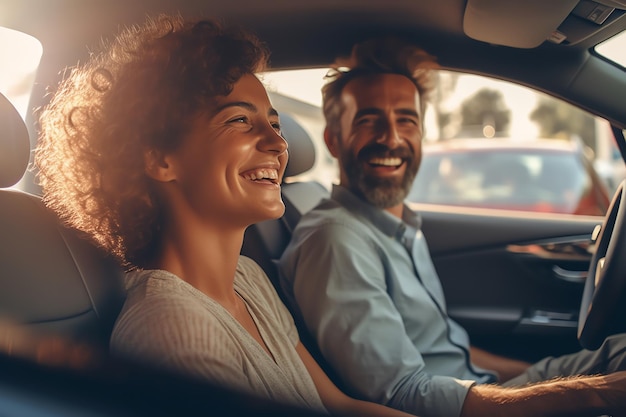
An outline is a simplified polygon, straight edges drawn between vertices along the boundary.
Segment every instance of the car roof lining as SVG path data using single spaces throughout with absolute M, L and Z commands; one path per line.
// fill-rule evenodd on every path
M 589 53 L 589 49 L 602 36 L 626 29 L 624 10 L 615 10 L 603 25 L 597 25 L 570 14 L 559 27 L 568 40 L 561 44 L 545 42 L 531 50 L 496 45 L 498 37 L 497 31 L 488 32 L 486 28 L 481 29 L 482 40 L 471 39 L 463 31 L 464 19 L 471 14 L 468 10 L 487 1 L 498 2 L 505 0 L 438 0 L 436 8 L 433 3 L 410 0 L 389 0 L 381 12 L 379 0 L 303 0 L 296 2 L 288 0 L 274 0 L 270 8 L 264 3 L 241 0 L 222 2 L 207 2 L 203 0 L 138 0 L 131 2 L 119 0 L 104 2 L 93 0 L 21 0 L 5 5 L 0 18 L 0 25 L 23 31 L 41 40 L 45 50 L 33 95 L 32 108 L 46 104 L 48 88 L 57 85 L 66 64 L 84 60 L 99 43 L 101 38 L 117 31 L 120 26 L 137 23 L 158 12 L 178 12 L 185 17 L 220 16 L 227 21 L 239 23 L 255 31 L 268 45 L 272 52 L 271 66 L 278 69 L 327 66 L 338 56 L 347 54 L 354 42 L 382 33 L 394 33 L 411 38 L 437 57 L 444 68 L 468 71 L 514 81 L 567 100 L 584 108 L 591 108 L 597 104 L 599 92 L 591 85 L 576 81 L 579 74 L 599 68 L 610 74 L 613 70 L 603 68 L 602 59 Z M 531 39 L 520 28 L 535 28 L 534 17 L 543 0 L 524 1 L 506 0 L 520 11 L 513 16 L 505 16 L 509 21 L 515 17 L 520 42 L 529 43 Z M 626 126 L 626 107 L 618 102 L 623 95 L 602 96 L 605 102 L 597 114 L 621 126 Z M 557 25 L 565 9 L 555 7 L 554 14 L 546 19 L 545 33 L 548 26 Z M 622 91 L 626 82 L 623 76 L 612 85 L 605 90 Z M 503 13 L 484 17 L 484 22 L 492 22 L 503 18 Z M 546 71 L 524 73 L 525 66 L 542 67 Z M 560 2 L 572 7 L 572 0 L 568 1 Z M 27 10 L 38 10 L 36 15 Z
M 559 26 L 576 6 L 579 0 L 563 0 L 554 2 L 542 0 L 468 0 L 466 5 L 463 23 L 463 27 L 465 34 L 474 39 L 498 45 L 520 48 L 533 48 L 542 44 Z

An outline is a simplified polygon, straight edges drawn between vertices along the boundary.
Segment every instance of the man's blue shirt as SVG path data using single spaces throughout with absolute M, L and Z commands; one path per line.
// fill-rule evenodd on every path
M 335 185 L 330 199 L 325 200 L 301 219 L 280 262 L 280 277 L 282 289 L 291 308 L 312 334 L 325 358 L 347 386 L 359 396 L 416 414 L 459 416 L 468 388 L 475 382 L 483 383 L 495 381 L 495 376 L 469 364 L 469 337 L 462 327 L 448 317 L 443 291 L 431 260 L 426 240 L 421 231 L 419 216 L 405 206 L 402 220 L 365 202 L 343 187 Z

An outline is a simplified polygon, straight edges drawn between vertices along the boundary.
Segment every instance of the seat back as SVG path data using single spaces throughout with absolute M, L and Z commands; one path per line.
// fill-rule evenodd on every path
M 100 345 L 106 348 L 112 327 L 124 300 L 122 285 L 123 271 L 116 261 L 108 257 L 77 231 L 63 226 L 56 216 L 44 206 L 40 197 L 17 190 L 0 189 L 0 320 L 23 326 L 39 333 L 43 332 Z M 20 180 L 26 169 L 30 148 L 29 135 L 22 118 L 6 98 L 0 94 L 0 164 L 0 187 L 10 187 Z
M 291 239 L 291 234 L 301 216 L 310 210 L 324 198 L 329 196 L 328 190 L 320 183 L 313 181 L 307 181 L 289 182 L 292 178 L 308 171 L 315 165 L 315 148 L 312 140 L 308 134 L 293 117 L 287 114 L 281 113 L 281 128 L 289 147 L 289 160 L 286 168 L 284 182 L 282 186 L 282 196 L 285 207 L 285 213 L 280 219 L 264 221 L 248 227 L 245 234 L 243 247 L 241 253 L 255 260 L 264 270 L 282 298 L 282 293 L 278 279 L 277 262 Z
M 308 134 L 291 116 L 281 113 L 281 127 L 289 148 L 289 160 L 285 174 L 285 181 L 282 187 L 282 196 L 285 207 L 285 213 L 280 219 L 264 221 L 248 227 L 244 239 L 242 254 L 252 258 L 262 267 L 272 282 L 277 292 L 287 307 L 290 308 L 279 281 L 278 270 L 278 261 L 290 240 L 294 229 L 302 216 L 317 205 L 321 200 L 330 196 L 329 191 L 320 183 L 313 181 L 289 181 L 293 177 L 305 173 L 313 167 L 315 160 L 315 149 L 312 140 Z M 291 312 L 299 332 L 300 339 L 317 362 L 336 385 L 343 387 L 342 382 L 323 356 L 313 337 L 309 332 L 299 316 Z

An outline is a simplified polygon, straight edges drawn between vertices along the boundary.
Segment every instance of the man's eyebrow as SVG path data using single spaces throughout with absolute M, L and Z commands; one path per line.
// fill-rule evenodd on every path
M 356 119 L 363 116 L 372 115 L 378 115 L 383 113 L 383 110 L 374 107 L 372 108 L 365 108 L 360 110 L 355 114 L 354 118 Z M 420 117 L 416 110 L 409 108 L 401 108 L 393 110 L 396 115 L 397 114 L 411 116 L 418 118 Z
M 420 116 L 418 112 L 416 110 L 408 108 L 402 108 L 394 110 L 394 113 L 403 115 L 412 116 L 419 118 Z
M 378 115 L 382 113 L 382 110 L 377 108 L 364 108 L 358 111 L 357 111 L 354 117 L 354 119 L 356 119 L 363 116 L 372 115 Z

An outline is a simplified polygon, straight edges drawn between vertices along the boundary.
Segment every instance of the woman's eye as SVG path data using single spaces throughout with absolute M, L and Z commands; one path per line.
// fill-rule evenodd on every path
M 229 123 L 248 123 L 248 118 L 245 116 L 240 116 L 229 120 Z
M 278 122 L 272 122 L 271 125 L 278 134 L 281 134 L 281 124 Z

